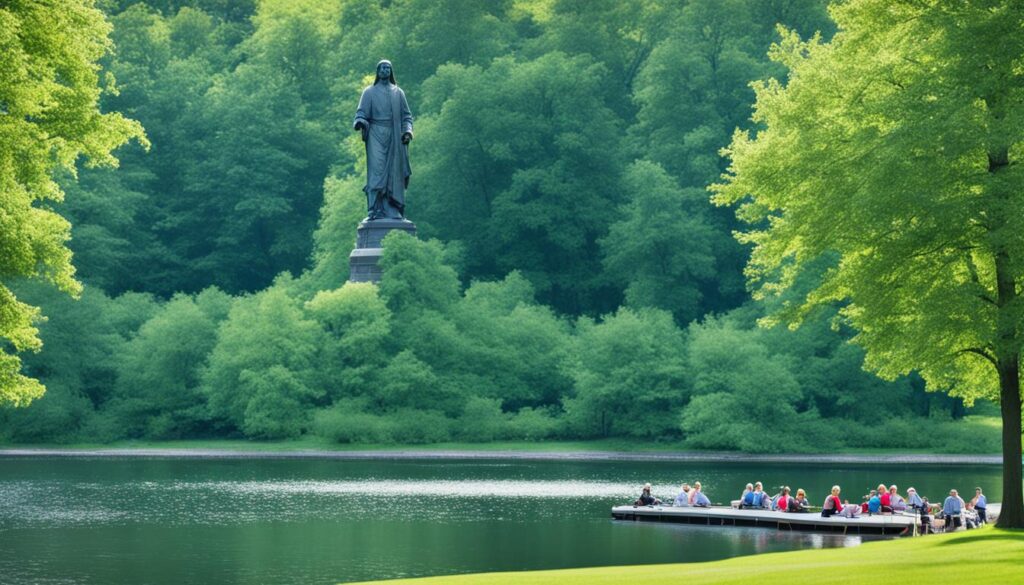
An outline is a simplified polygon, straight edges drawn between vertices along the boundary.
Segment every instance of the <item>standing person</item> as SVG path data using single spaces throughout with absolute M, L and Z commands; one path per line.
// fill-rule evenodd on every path
M 952 527 L 955 529 L 961 527 L 961 516 L 964 506 L 963 500 L 959 496 L 957 490 L 951 489 L 949 495 L 945 500 L 943 506 L 943 512 L 945 519 L 945 527 L 947 531 Z
M 683 483 L 681 487 L 681 492 L 677 496 L 674 501 L 673 505 L 676 507 L 688 507 L 691 505 L 689 495 L 690 497 L 691 488 L 688 483 Z
M 841 491 L 840 486 L 836 485 L 832 487 L 830 495 L 826 499 L 822 507 L 821 515 L 824 517 L 829 517 L 833 515 L 841 513 L 843 510 L 843 504 L 839 497 Z
M 375 83 L 363 90 L 357 109 L 353 125 L 354 129 L 360 131 L 365 145 L 367 164 L 367 182 L 364 189 L 367 198 L 368 220 L 391 219 L 404 219 L 405 195 L 411 173 L 407 146 L 413 137 L 413 120 L 404 91 L 397 86 L 391 62 L 384 59 L 377 64 Z
M 974 504 L 974 508 L 977 514 L 979 525 L 987 523 L 986 511 L 987 505 L 987 498 L 983 493 L 981 487 L 976 487 L 976 492 L 975 497 L 970 501 Z

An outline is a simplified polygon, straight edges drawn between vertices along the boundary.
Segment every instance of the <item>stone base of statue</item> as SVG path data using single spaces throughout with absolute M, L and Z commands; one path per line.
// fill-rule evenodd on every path
M 378 219 L 376 220 L 365 220 L 360 223 L 357 229 L 356 245 L 349 258 L 350 266 L 349 282 L 380 282 L 381 272 L 379 261 L 383 252 L 382 241 L 387 234 L 395 230 L 401 230 L 415 237 L 416 227 L 413 222 L 403 219 Z

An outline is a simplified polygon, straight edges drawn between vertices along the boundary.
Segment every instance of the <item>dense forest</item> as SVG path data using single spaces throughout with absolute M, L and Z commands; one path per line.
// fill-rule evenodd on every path
M 54 442 L 233 437 L 276 439 L 313 435 L 337 442 L 400 443 L 617 437 L 676 442 L 692 448 L 800 451 L 866 447 L 998 452 L 999 430 L 963 416 L 996 409 L 927 391 L 916 374 L 886 382 L 863 370 L 864 354 L 832 306 L 819 307 L 799 329 L 757 326 L 786 297 L 751 300 L 742 273 L 750 251 L 732 236 L 739 227 L 732 208 L 713 206 L 707 189 L 727 168 L 721 153 L 737 128 L 751 129 L 752 81 L 785 77 L 785 67 L 767 56 L 783 25 L 805 37 L 835 34 L 825 0 L 493 0 L 216 0 L 125 2 L 99 2 L 112 24 L 113 51 L 103 59 L 104 108 L 142 123 L 148 139 L 118 149 L 119 168 L 86 168 L 60 179 L 67 198 L 54 208 L 71 222 L 73 259 L 85 292 L 76 300 L 35 281 L 14 284 L 18 297 L 43 308 L 42 351 L 23 354 L 25 373 L 46 383 L 47 393 L 27 407 L 0 409 L 0 435 L 12 442 Z M 381 285 L 345 284 L 355 226 L 365 213 L 360 139 L 350 130 L 355 105 L 379 58 L 390 58 L 416 118 L 408 212 L 420 237 L 388 236 Z

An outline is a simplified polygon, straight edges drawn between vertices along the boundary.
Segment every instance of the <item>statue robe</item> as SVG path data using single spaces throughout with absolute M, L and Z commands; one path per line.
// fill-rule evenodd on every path
M 355 116 L 354 126 L 366 125 L 367 184 L 364 188 L 367 198 L 369 219 L 404 218 L 405 194 L 411 174 L 407 145 L 400 142 L 403 134 L 412 134 L 412 116 L 404 92 L 397 86 L 383 79 L 363 90 Z

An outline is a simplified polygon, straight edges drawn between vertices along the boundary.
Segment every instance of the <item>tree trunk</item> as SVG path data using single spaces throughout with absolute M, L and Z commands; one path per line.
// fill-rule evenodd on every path
M 1014 306 L 1017 300 L 1016 279 L 1011 269 L 1010 256 L 1004 248 L 995 254 L 998 313 L 997 317 L 996 366 L 999 378 L 1002 422 L 1003 456 L 1003 501 L 997 525 L 1002 528 L 1024 528 L 1024 491 L 1022 487 L 1022 463 L 1020 371 L 1021 346 L 1018 337 L 1018 317 Z
M 1003 458 L 1003 490 L 1002 507 L 996 524 L 1001 528 L 1024 528 L 1024 491 L 1022 491 L 1022 477 L 1021 404 L 1019 372 L 1019 359 L 1015 356 L 1006 363 L 1000 363 L 999 368 L 1001 399 Z

